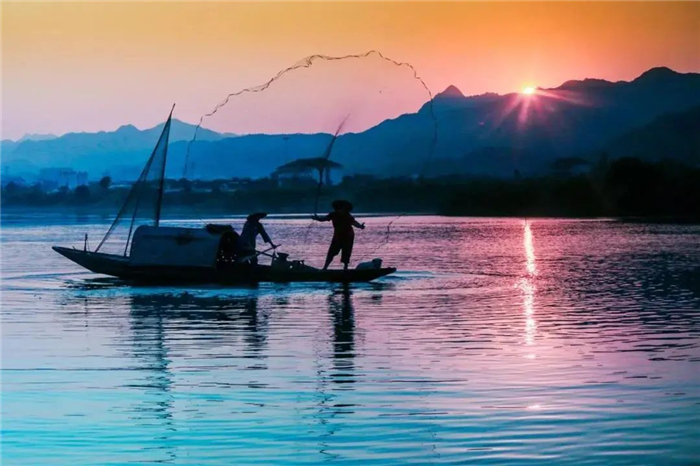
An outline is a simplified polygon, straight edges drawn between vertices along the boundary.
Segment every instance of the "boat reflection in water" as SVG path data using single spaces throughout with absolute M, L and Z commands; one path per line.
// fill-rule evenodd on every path
M 242 357 L 257 359 L 263 358 L 267 340 L 269 309 L 259 309 L 259 297 L 256 290 L 249 290 L 250 293 L 234 296 L 198 296 L 186 292 L 179 294 L 139 294 L 131 296 L 131 322 L 135 340 L 139 340 L 139 332 L 143 332 L 147 335 L 157 335 L 161 333 L 164 322 L 191 348 L 203 350 L 219 347 L 230 346 L 232 338 L 241 337 L 244 344 L 242 348 Z
M 173 418 L 182 414 L 184 407 L 196 405 L 189 398 L 187 383 L 200 387 L 210 385 L 227 388 L 231 399 L 245 397 L 245 389 L 272 389 L 268 385 L 274 374 L 240 372 L 244 370 L 273 371 L 265 363 L 268 351 L 277 351 L 267 347 L 271 313 L 276 313 L 281 321 L 292 307 L 288 299 L 261 293 L 257 290 L 248 290 L 241 296 L 197 296 L 189 293 L 171 294 L 137 294 L 130 297 L 131 358 L 140 362 L 142 372 L 136 384 L 130 384 L 129 388 L 143 390 L 142 402 L 133 409 L 132 422 L 148 424 L 158 420 L 159 458 L 168 458 L 176 453 L 162 451 L 172 435 L 177 436 Z M 355 336 L 355 313 L 352 288 L 348 285 L 329 290 L 326 298 L 329 327 L 321 332 L 328 335 L 317 354 L 314 410 L 309 416 L 319 429 L 318 452 L 328 456 L 330 437 L 338 433 L 342 425 L 334 421 L 338 416 L 353 414 L 354 404 L 342 398 L 339 391 L 354 390 L 356 345 Z M 210 372 L 199 380 L 190 371 Z M 295 346 L 299 341 L 288 341 L 290 348 Z M 213 379 L 211 372 L 218 372 Z
M 125 384 L 125 388 L 141 391 L 138 404 L 132 408 L 130 419 L 135 425 L 143 425 L 153 436 L 153 442 L 144 442 L 143 453 L 152 453 L 154 461 L 167 462 L 175 460 L 177 456 L 178 435 L 176 419 L 188 410 L 197 411 L 200 397 L 209 395 L 200 387 L 217 383 L 208 378 L 194 393 L 189 386 L 190 373 L 208 369 L 227 369 L 231 358 L 252 362 L 232 369 L 267 369 L 259 363 L 264 357 L 267 339 L 268 313 L 259 309 L 259 300 L 255 290 L 250 290 L 251 294 L 224 297 L 196 296 L 189 293 L 135 294 L 130 297 L 131 358 L 138 363 L 139 369 L 136 383 Z M 220 362 L 208 363 L 202 353 L 230 347 L 231 339 L 240 336 L 243 343 L 240 354 L 217 353 L 209 355 Z M 250 388 L 265 388 L 249 379 L 242 384 Z

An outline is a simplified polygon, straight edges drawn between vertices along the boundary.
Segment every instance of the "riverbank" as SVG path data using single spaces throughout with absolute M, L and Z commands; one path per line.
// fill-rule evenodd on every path
M 343 198 L 353 201 L 355 212 L 394 213 L 431 213 L 450 216 L 591 218 L 608 217 L 639 218 L 650 220 L 681 219 L 685 222 L 700 220 L 700 169 L 666 163 L 651 164 L 635 159 L 620 159 L 585 174 L 574 175 L 564 174 L 527 178 L 502 179 L 449 176 L 434 178 L 378 178 L 360 175 L 346 177 L 337 185 L 320 187 L 311 180 L 283 183 L 268 179 L 240 181 L 235 186 L 225 180 L 169 183 L 162 197 L 163 215 L 187 217 L 243 215 L 262 210 L 272 214 L 297 214 L 301 212 L 324 212 L 329 210 L 333 199 Z M 40 186 L 25 187 L 9 184 L 2 189 L 2 208 L 43 209 L 50 212 L 65 211 L 114 215 L 121 207 L 129 192 L 128 185 L 114 188 L 89 185 L 43 193 Z M 155 198 L 141 200 L 142 205 L 155 202 Z

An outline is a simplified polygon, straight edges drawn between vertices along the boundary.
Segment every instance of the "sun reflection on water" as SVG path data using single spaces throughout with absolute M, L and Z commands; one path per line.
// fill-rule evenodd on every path
M 529 221 L 525 221 L 524 226 L 524 245 L 526 256 L 526 266 L 528 274 L 532 276 L 537 275 L 537 270 L 535 262 L 535 252 L 534 248 L 533 243 L 532 233 Z
M 537 324 L 534 318 L 534 303 L 536 287 L 533 278 L 537 275 L 536 260 L 535 252 L 531 227 L 529 221 L 525 221 L 523 237 L 526 263 L 526 268 L 527 276 L 521 278 L 518 285 L 523 292 L 523 306 L 525 317 L 525 341 L 528 346 L 533 345 L 536 333 Z M 531 353 L 526 356 L 529 359 L 535 359 L 536 355 Z
M 530 279 L 526 278 L 520 280 L 520 287 L 524 294 L 523 303 L 525 318 L 525 341 L 527 345 L 533 345 L 535 337 L 537 325 L 534 316 L 534 306 L 535 286 Z M 533 359 L 537 356 L 533 354 L 528 356 L 528 358 Z

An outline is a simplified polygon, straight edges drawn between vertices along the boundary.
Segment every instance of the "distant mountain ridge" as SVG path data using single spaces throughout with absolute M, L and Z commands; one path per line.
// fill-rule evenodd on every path
M 642 127 L 636 128 L 613 140 L 606 148 L 606 152 L 613 158 L 634 157 L 656 162 L 669 159 L 691 166 L 700 166 L 700 105 L 682 112 L 663 115 Z
M 628 153 L 621 147 L 634 145 L 635 138 L 643 138 L 646 126 L 667 115 L 682 114 L 700 105 L 700 73 L 678 73 L 668 68 L 661 67 L 648 70 L 632 81 L 611 82 L 599 79 L 571 80 L 551 89 L 538 89 L 535 95 L 489 93 L 467 97 L 455 86 L 449 86 L 418 111 L 387 120 L 361 133 L 341 135 L 335 145 L 331 158 L 345 166 L 345 173 L 368 173 L 386 176 L 429 174 L 436 162 L 457 161 L 463 172 L 491 176 L 509 176 L 516 170 L 524 176 L 548 171 L 554 159 L 565 157 L 587 157 L 610 146 L 620 153 Z M 144 131 L 127 124 L 111 132 L 71 133 L 49 140 L 2 141 L 3 165 L 14 173 L 37 173 L 41 168 L 65 166 L 88 171 L 93 179 L 106 172 L 118 179 L 135 179 L 162 129 L 162 124 Z M 256 177 L 267 176 L 278 166 L 297 158 L 321 156 L 330 138 L 328 134 L 260 135 L 233 136 L 201 128 L 189 154 L 195 169 L 188 175 L 199 178 Z M 194 133 L 195 125 L 173 120 L 167 176 L 181 177 L 187 144 Z M 681 143 L 682 154 L 669 150 L 663 156 L 693 162 L 693 142 Z M 692 131 L 674 131 L 674 118 L 653 128 L 687 138 Z M 433 135 L 432 113 L 438 120 L 438 139 L 431 161 L 429 151 Z
M 26 134 L 20 138 L 17 142 L 22 142 L 28 140 L 40 141 L 41 140 L 48 140 L 57 138 L 58 136 L 51 134 L 36 134 L 28 133 L 30 134 Z
M 11 168 L 13 172 L 37 171 L 42 168 L 57 167 L 68 167 L 92 173 L 94 177 L 115 167 L 123 168 L 125 178 L 132 178 L 134 170 L 140 171 L 134 166 L 141 165 L 148 156 L 163 129 L 164 122 L 151 128 L 140 130 L 132 125 L 123 125 L 113 131 L 102 131 L 95 133 L 70 133 L 50 139 L 40 140 L 28 139 L 17 141 L 2 140 L 3 165 Z M 171 143 L 191 140 L 195 131 L 195 126 L 173 118 L 171 128 L 170 139 Z M 219 140 L 233 135 L 224 135 L 201 127 L 197 134 L 197 139 L 203 141 Z
M 535 97 L 512 93 L 501 95 L 490 93 L 467 97 L 454 85 L 434 97 L 431 108 L 438 121 L 438 137 L 433 159 L 429 160 L 429 149 L 432 138 L 432 124 L 430 103 L 426 103 L 417 113 L 407 114 L 385 121 L 363 133 L 342 135 L 336 143 L 331 157 L 345 166 L 345 172 L 384 175 L 430 174 L 440 161 L 459 161 L 463 172 L 489 176 L 512 176 L 515 170 L 524 175 L 547 172 L 556 158 L 576 156 L 590 156 L 606 148 L 609 142 L 666 114 L 684 111 L 700 103 L 700 73 L 677 73 L 667 68 L 653 68 L 632 81 L 612 82 L 594 79 L 570 81 L 556 88 L 539 90 Z M 264 176 L 289 159 L 322 154 L 329 137 L 295 135 L 296 139 L 305 139 L 305 153 L 289 148 L 289 157 L 285 153 L 285 146 L 273 137 L 253 144 L 252 136 L 245 136 L 232 143 L 222 141 L 208 145 L 192 144 L 190 156 L 202 167 L 195 176 L 207 176 L 214 168 L 241 176 Z M 174 144 L 170 152 L 177 157 L 182 148 Z
M 538 90 L 535 96 L 527 96 L 522 94 L 490 95 L 467 97 L 449 97 L 441 93 L 436 96 L 433 107 L 438 119 L 439 134 L 436 157 L 458 159 L 488 147 L 509 148 L 515 154 L 531 154 L 525 158 L 515 158 L 512 168 L 520 170 L 524 174 L 548 167 L 553 159 L 581 155 L 604 149 L 611 140 L 644 125 L 665 114 L 682 112 L 700 104 L 700 73 L 677 73 L 667 68 L 653 68 L 632 81 L 611 82 L 595 79 L 567 82 L 556 88 Z M 413 134 L 413 140 L 402 147 L 402 153 L 411 154 L 410 146 L 418 147 L 418 140 L 427 140 L 426 131 L 430 110 L 426 104 L 417 114 L 407 115 L 382 123 L 368 132 L 383 132 L 385 136 L 374 139 L 387 140 L 401 131 L 401 127 L 412 127 L 414 131 L 422 131 L 421 135 Z M 420 156 L 416 152 L 414 166 L 420 166 Z M 402 163 L 408 163 L 411 157 L 405 156 Z

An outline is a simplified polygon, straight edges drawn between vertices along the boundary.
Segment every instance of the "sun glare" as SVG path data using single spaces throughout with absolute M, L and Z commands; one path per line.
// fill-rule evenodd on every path
M 531 95 L 535 93 L 536 89 L 535 87 L 527 86 L 529 87 L 525 87 L 522 89 L 522 93 L 527 95 Z

